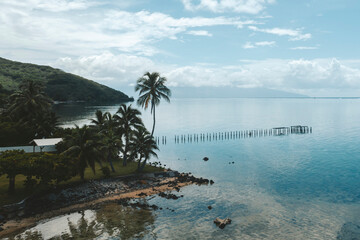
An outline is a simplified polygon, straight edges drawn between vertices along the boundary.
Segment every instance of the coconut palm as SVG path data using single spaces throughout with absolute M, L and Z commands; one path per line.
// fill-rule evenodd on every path
M 122 141 L 121 136 L 118 135 L 113 132 L 115 131 L 109 130 L 111 131 L 106 131 L 102 132 L 102 139 L 103 137 L 102 145 L 100 149 L 101 152 L 105 159 L 109 162 L 112 172 L 116 172 L 115 171 L 113 164 L 113 160 L 118 157 L 120 151 L 122 147 Z
M 158 146 L 157 146 L 156 142 L 150 134 L 146 129 L 145 127 L 139 127 L 134 133 L 131 145 L 132 152 L 133 154 L 138 156 L 138 171 L 142 171 L 143 170 L 145 166 L 147 161 L 151 156 L 158 157 L 154 150 L 158 150 Z M 142 162 L 143 158 L 145 160 Z
M 128 153 L 130 149 L 129 147 L 130 141 L 135 129 L 136 129 L 143 126 L 142 119 L 141 121 L 140 115 L 141 115 L 140 111 L 131 107 L 131 105 L 127 107 L 125 104 L 122 104 L 114 117 L 118 124 L 119 128 L 122 132 L 124 139 L 124 145 L 122 149 L 123 159 L 123 166 L 127 166 Z
M 168 80 L 164 77 L 160 77 L 160 74 L 156 72 L 151 73 L 147 72 L 142 77 L 137 80 L 137 84 L 135 87 L 135 91 L 139 91 L 139 97 L 137 101 L 137 104 L 145 109 L 147 109 L 150 103 L 151 107 L 151 114 L 153 114 L 153 125 L 151 133 L 152 137 L 154 132 L 155 126 L 155 109 L 160 103 L 160 99 L 162 98 L 169 102 L 170 100 L 171 93 L 170 89 L 165 86 L 165 82 Z
M 12 103 L 8 110 L 11 115 L 15 116 L 20 119 L 29 118 L 27 117 L 32 117 L 38 114 L 42 114 L 44 112 L 49 112 L 51 109 L 51 105 L 52 101 L 43 91 L 44 87 L 41 83 L 29 80 L 21 82 L 19 87 L 19 91 L 16 92 L 10 96 L 10 98 Z
M 99 143 L 99 135 L 92 130 L 89 126 L 85 125 L 81 128 L 75 124 L 72 134 L 66 137 L 64 141 L 67 148 L 62 154 L 67 155 L 73 157 L 77 159 L 79 173 L 82 180 L 84 180 L 84 172 L 86 167 L 90 166 L 95 175 L 95 162 L 99 162 L 101 159 L 101 155 L 99 149 L 100 144 Z

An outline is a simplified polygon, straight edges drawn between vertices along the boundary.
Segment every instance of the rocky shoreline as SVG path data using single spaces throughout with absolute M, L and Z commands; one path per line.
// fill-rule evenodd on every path
M 183 195 L 178 196 L 166 191 L 179 191 L 181 187 L 192 184 L 214 184 L 212 180 L 197 178 L 188 173 L 180 173 L 176 171 L 167 171 L 165 172 L 151 173 L 126 176 L 115 178 L 96 180 L 92 180 L 73 187 L 60 190 L 55 190 L 47 194 L 31 196 L 18 203 L 0 207 L 0 237 L 16 232 L 34 225 L 40 220 L 75 211 L 81 211 L 87 208 L 96 208 L 102 204 L 113 201 L 126 201 L 129 199 L 145 197 L 151 195 L 157 194 L 161 197 L 176 200 Z M 156 205 L 150 207 L 156 209 Z

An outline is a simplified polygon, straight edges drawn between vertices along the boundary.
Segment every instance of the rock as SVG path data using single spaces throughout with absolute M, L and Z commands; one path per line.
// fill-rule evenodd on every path
M 340 231 L 339 231 L 336 239 L 340 240 L 353 240 L 360 239 L 360 225 L 357 225 L 351 222 L 346 222 L 342 227 Z
M 204 161 L 208 161 L 210 159 L 208 157 L 204 157 L 203 159 Z
M 5 221 L 5 217 L 2 215 L 0 215 L 0 223 L 4 222 Z
M 0 228 L 0 232 L 4 230 L 1 226 Z
M 231 223 L 231 219 L 227 218 L 223 219 L 217 218 L 214 220 L 214 223 L 221 229 L 223 229 L 226 225 Z
M 208 208 L 210 211 L 212 208 L 212 206 L 209 205 Z
M 214 182 L 213 180 L 210 180 L 210 183 L 211 185 L 215 183 Z

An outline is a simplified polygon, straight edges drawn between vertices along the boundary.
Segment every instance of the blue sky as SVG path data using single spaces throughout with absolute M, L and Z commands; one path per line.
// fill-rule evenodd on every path
M 156 0 L 152 1 L 80 0 L 1 0 L 0 5 L 0 56 L 14 60 L 50 65 L 94 80 L 120 90 L 131 86 L 145 71 L 158 71 L 169 79 L 169 86 L 225 86 L 246 88 L 263 87 L 305 94 L 312 96 L 360 96 L 360 2 L 353 0 L 305 0 L 301 1 L 269 0 Z

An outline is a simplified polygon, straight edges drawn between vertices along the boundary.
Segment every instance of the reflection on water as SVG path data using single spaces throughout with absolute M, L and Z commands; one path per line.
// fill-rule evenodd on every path
M 83 212 L 66 215 L 45 221 L 19 235 L 10 238 L 8 239 L 25 240 L 34 240 L 51 239 L 55 240 L 66 239 L 109 239 L 137 239 L 141 238 L 152 231 L 155 218 L 152 211 L 145 209 L 139 209 L 131 207 L 125 207 L 115 203 L 111 203 L 104 206 L 97 210 L 87 210 Z
M 212 179 L 216 182 L 211 186 L 189 186 L 180 190 L 184 197 L 177 200 L 166 200 L 156 197 L 147 201 L 165 209 L 156 213 L 156 219 L 152 212 L 128 209 L 133 220 L 128 222 L 110 208 L 103 218 L 99 212 L 107 208 L 96 211 L 85 211 L 85 218 L 88 224 L 95 220 L 94 228 L 101 226 L 95 233 L 99 239 L 106 239 L 115 236 L 123 238 L 168 239 L 351 239 L 360 239 L 360 146 L 360 99 L 191 99 L 177 100 L 173 99 L 171 104 L 160 104 L 157 113 L 155 136 L 167 136 L 167 145 L 160 145 L 159 160 L 168 167 L 184 172 L 191 172 L 197 176 Z M 255 129 L 264 129 L 293 125 L 313 126 L 313 133 L 304 135 L 274 136 L 259 138 L 232 139 L 225 141 L 200 142 L 189 144 L 174 144 L 174 136 L 182 134 L 205 133 Z M 59 105 L 57 110 L 66 125 L 89 123 L 96 109 L 115 113 L 119 105 L 107 106 L 82 106 Z M 67 218 L 76 225 L 81 218 L 81 214 L 73 214 L 52 220 L 50 224 L 42 223 L 32 230 L 39 230 L 45 238 L 54 237 L 54 232 L 71 234 Z M 218 229 L 212 222 L 217 217 L 229 217 L 234 221 L 223 230 Z M 143 112 L 144 123 L 148 126 L 152 127 L 152 118 L 149 112 Z M 136 229 L 134 222 L 140 222 L 140 228 Z M 206 156 L 210 158 L 206 163 L 202 159 Z M 120 207 L 121 214 L 127 212 Z M 214 207 L 210 211 L 208 205 Z M 176 210 L 170 212 L 166 208 Z

